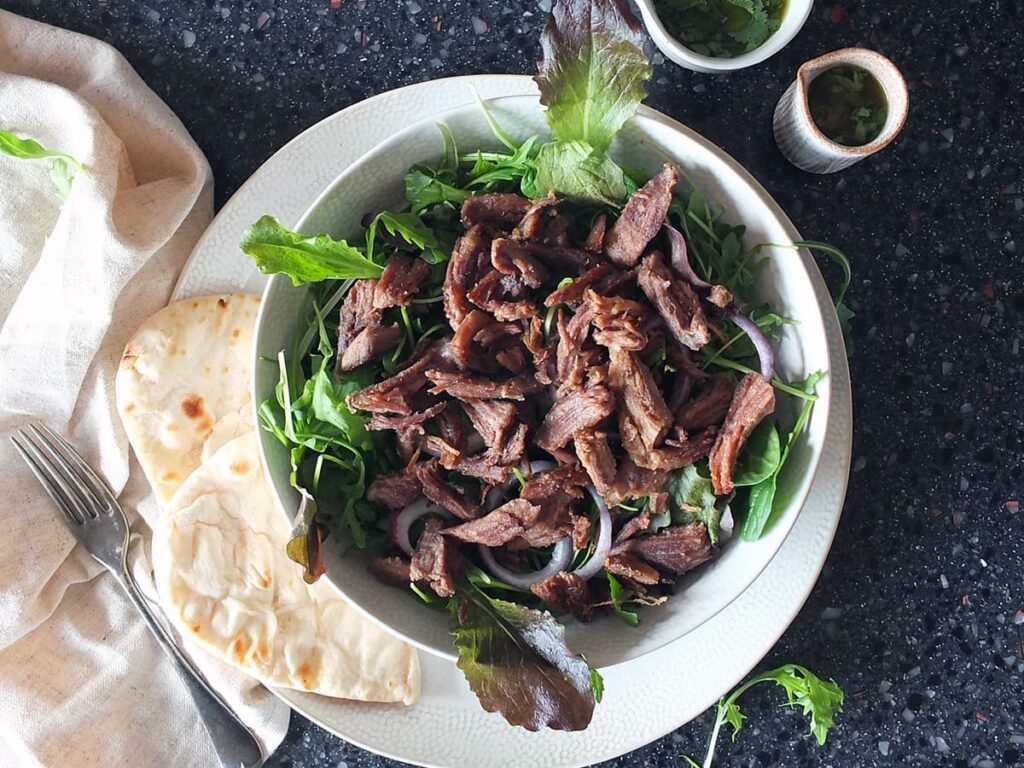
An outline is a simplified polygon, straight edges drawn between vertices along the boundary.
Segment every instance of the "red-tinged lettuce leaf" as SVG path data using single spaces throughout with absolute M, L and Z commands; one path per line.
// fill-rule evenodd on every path
M 308 583 L 314 583 L 325 571 L 322 548 L 324 533 L 322 526 L 316 521 L 317 504 L 305 490 L 300 488 L 301 498 L 300 506 L 293 521 L 293 527 L 290 538 L 286 546 L 286 553 L 290 559 L 303 566 L 303 578 Z
M 501 713 L 509 723 L 534 731 L 544 728 L 571 731 L 584 730 L 591 721 L 595 704 L 591 681 L 591 670 L 583 657 L 570 651 L 564 640 L 564 628 L 551 615 L 510 602 L 491 598 L 476 590 L 463 589 L 452 600 L 451 629 L 458 652 L 458 664 L 485 711 Z
M 584 142 L 600 152 L 604 151 L 625 122 L 634 114 L 646 95 L 644 83 L 652 74 L 652 69 L 643 51 L 641 27 L 625 0 L 557 0 L 541 37 L 543 56 L 536 79 L 541 95 L 541 103 L 547 107 L 546 117 L 555 139 L 561 142 Z

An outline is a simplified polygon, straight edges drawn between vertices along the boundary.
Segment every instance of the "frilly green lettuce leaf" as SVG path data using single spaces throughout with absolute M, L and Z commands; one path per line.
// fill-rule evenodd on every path
M 596 151 L 583 141 L 549 143 L 540 147 L 536 161 L 537 170 L 535 183 L 538 192 L 542 194 L 554 189 L 560 196 L 579 202 L 596 202 L 617 207 L 621 205 L 626 195 L 626 188 L 621 168 L 605 155 Z

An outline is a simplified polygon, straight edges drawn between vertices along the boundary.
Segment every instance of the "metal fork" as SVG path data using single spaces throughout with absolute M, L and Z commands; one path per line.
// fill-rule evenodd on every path
M 44 424 L 30 424 L 11 437 L 15 447 L 48 493 L 64 514 L 64 520 L 80 544 L 115 577 L 144 618 L 163 649 L 172 660 L 195 703 L 224 768 L 259 768 L 265 760 L 260 744 L 250 729 L 238 718 L 175 642 L 172 631 L 152 609 L 128 570 L 126 560 L 129 532 L 126 518 L 111 491 L 68 442 Z

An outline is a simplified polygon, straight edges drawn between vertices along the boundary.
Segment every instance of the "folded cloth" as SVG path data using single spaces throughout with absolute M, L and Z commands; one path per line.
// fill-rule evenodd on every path
M 31 766 L 216 765 L 216 755 L 183 684 L 116 583 L 78 546 L 58 517 L 59 512 L 15 453 L 7 436 L 21 424 L 40 419 L 67 436 L 120 495 L 134 529 L 142 538 L 158 509 L 137 465 L 130 467 L 128 444 L 114 407 L 114 377 L 124 344 L 142 320 L 164 305 L 187 255 L 212 216 L 212 177 L 205 159 L 180 122 L 113 48 L 96 40 L 27 20 L 0 10 L 0 127 L 75 157 L 87 170 L 77 174 L 64 201 L 50 177 L 50 160 L 18 160 L 0 153 L 0 461 L 4 490 L 0 498 L 0 749 L 3 764 Z M 288 709 L 255 682 L 190 648 L 200 666 L 271 751 L 287 730 Z

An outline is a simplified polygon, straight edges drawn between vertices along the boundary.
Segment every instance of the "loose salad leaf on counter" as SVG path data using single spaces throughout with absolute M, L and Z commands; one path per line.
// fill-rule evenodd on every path
M 450 623 L 458 653 L 457 663 L 485 710 L 502 714 L 509 723 L 534 731 L 544 728 L 559 730 L 581 730 L 589 723 L 593 713 L 596 692 L 603 691 L 603 681 L 593 673 L 583 658 L 569 650 L 564 641 L 564 627 L 549 614 L 507 601 L 490 597 L 473 587 L 464 587 L 453 597 L 450 608 Z
M 17 159 L 32 160 L 40 160 L 47 159 L 51 161 L 50 176 L 61 199 L 66 199 L 70 192 L 71 184 L 77 172 L 87 173 L 86 169 L 77 159 L 66 153 L 47 149 L 33 139 L 19 136 L 13 132 L 0 129 L 0 153 Z

